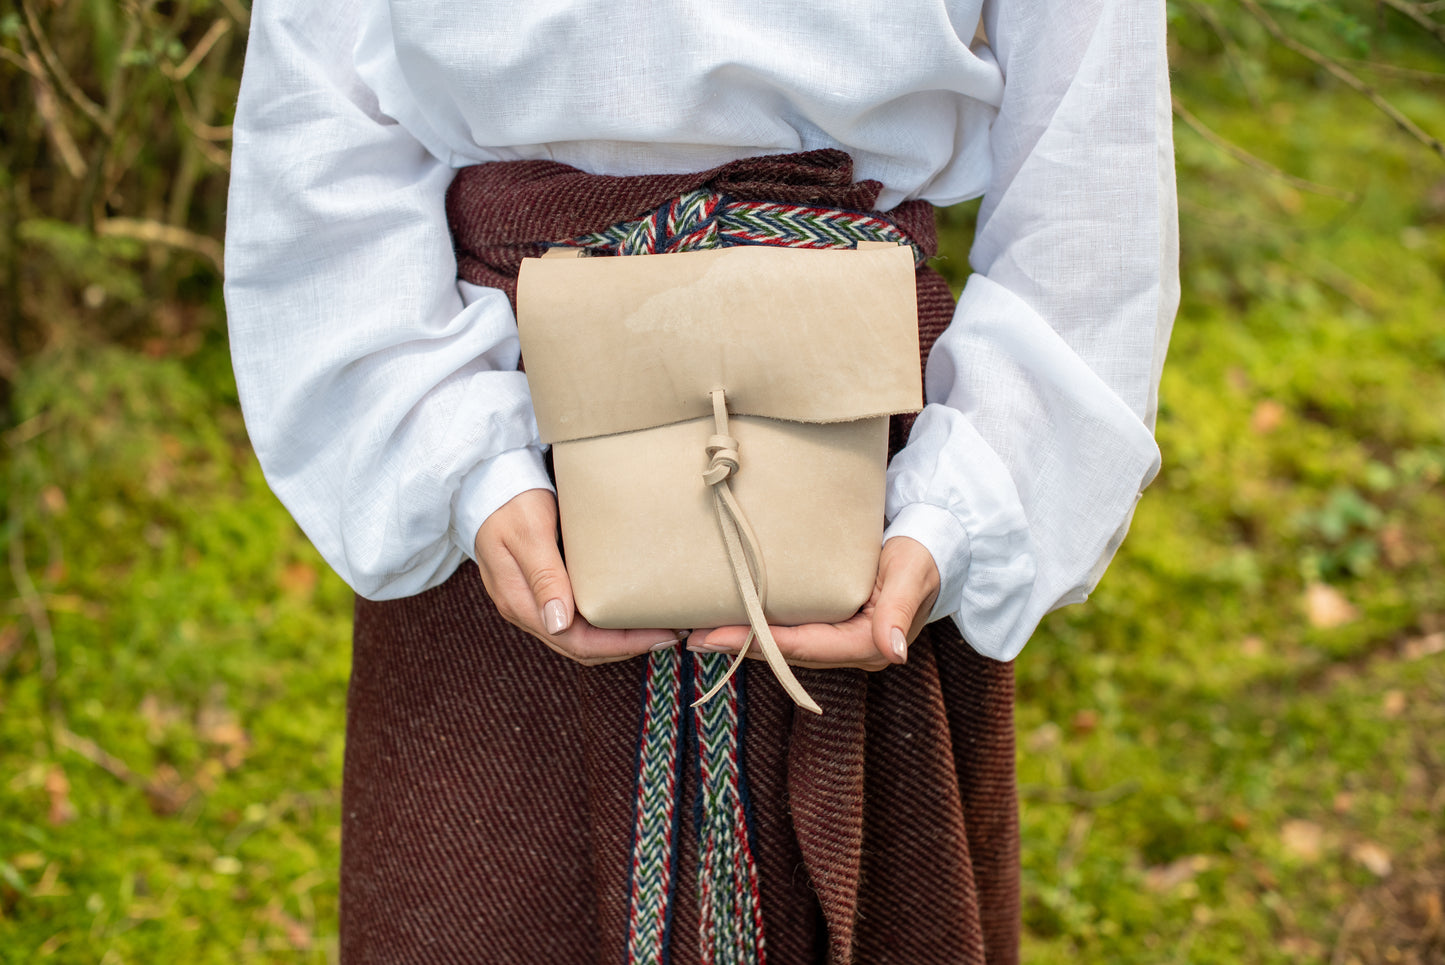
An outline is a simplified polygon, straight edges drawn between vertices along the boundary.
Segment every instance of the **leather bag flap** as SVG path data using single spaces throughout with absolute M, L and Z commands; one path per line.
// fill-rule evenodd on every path
M 731 248 L 647 256 L 525 259 L 518 280 L 518 321 L 523 356 L 542 441 L 554 443 L 660 426 L 710 415 L 710 391 L 724 388 L 731 413 L 814 423 L 828 423 L 920 410 L 922 403 L 913 259 L 910 247 L 816 250 L 742 245 Z

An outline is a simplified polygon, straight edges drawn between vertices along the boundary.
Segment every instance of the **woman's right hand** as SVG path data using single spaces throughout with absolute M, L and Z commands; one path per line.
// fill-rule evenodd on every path
M 492 513 L 481 526 L 475 538 L 476 557 L 485 588 L 503 617 L 562 655 L 587 666 L 623 660 L 679 643 L 675 630 L 613 630 L 594 627 L 575 612 L 571 586 L 557 542 L 557 509 L 554 494 L 544 489 L 525 490 Z

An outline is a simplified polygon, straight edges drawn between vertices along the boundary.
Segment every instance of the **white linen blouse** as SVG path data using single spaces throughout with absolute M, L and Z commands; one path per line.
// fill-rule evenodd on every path
M 1152 431 L 1159 378 L 1177 300 L 1177 236 L 1163 0 L 714 0 L 662 2 L 595 0 L 256 0 L 237 113 L 226 249 L 226 293 L 235 370 L 249 433 L 269 483 L 331 565 L 361 596 L 387 600 L 441 584 L 472 552 L 475 533 L 490 513 L 522 490 L 548 487 L 510 306 L 503 293 L 458 281 L 443 199 L 456 167 L 499 160 L 547 158 L 606 175 L 697 171 L 741 157 L 835 147 L 855 158 L 855 177 L 883 182 L 882 209 L 919 197 L 941 206 L 983 195 L 969 278 L 950 327 L 935 345 L 925 371 L 926 407 L 888 473 L 887 536 L 909 535 L 931 550 L 943 580 L 933 619 L 951 615 L 972 647 L 993 658 L 1013 659 L 1048 610 L 1086 598 L 1122 539 L 1139 495 L 1160 466 Z

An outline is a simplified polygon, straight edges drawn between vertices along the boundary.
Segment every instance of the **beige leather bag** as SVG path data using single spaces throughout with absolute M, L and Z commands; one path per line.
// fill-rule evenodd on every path
M 541 438 L 552 445 L 564 552 L 578 610 L 594 625 L 611 628 L 751 625 L 774 672 L 799 704 L 819 713 L 778 652 L 767 626 L 848 620 L 869 599 L 876 574 L 883 525 L 888 415 L 922 408 L 913 259 L 909 247 L 866 242 L 859 250 L 815 250 L 754 246 L 660 255 L 580 258 L 557 250 L 521 265 L 517 303 L 522 351 Z

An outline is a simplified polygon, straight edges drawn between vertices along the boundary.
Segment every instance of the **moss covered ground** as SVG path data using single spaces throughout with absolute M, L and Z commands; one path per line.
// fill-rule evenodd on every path
M 1166 368 L 1158 430 L 1165 468 L 1140 505 L 1130 537 L 1090 602 L 1052 615 L 1017 663 L 1027 962 L 1347 963 L 1445 961 L 1445 240 L 1445 164 L 1393 134 L 1364 102 L 1285 77 L 1254 106 L 1228 103 L 1199 120 L 1298 175 L 1352 192 L 1350 199 L 1323 196 L 1241 164 L 1180 124 L 1185 299 Z M 244 435 L 221 331 L 146 352 L 57 338 L 16 379 L 0 465 L 5 485 L 0 624 L 0 962 L 190 962 L 334 961 L 340 774 L 351 599 L 268 492 Z M 961 282 L 972 213 L 967 207 L 945 213 L 946 268 Z M 1440 90 L 1399 92 L 1416 118 L 1445 130 Z

